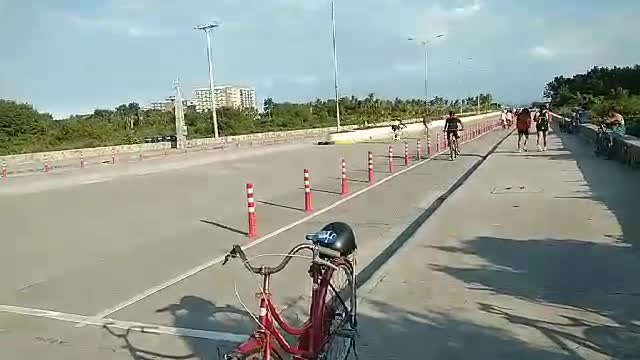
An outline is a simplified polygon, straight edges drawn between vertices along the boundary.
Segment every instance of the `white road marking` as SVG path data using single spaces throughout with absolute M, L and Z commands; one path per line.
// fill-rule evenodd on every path
M 92 317 L 74 314 L 58 312 L 47 310 L 4 305 L 0 305 L 0 312 L 3 312 L 38 317 L 86 325 L 99 326 L 99 327 L 106 326 L 126 330 L 131 330 L 146 333 L 160 334 L 184 337 L 188 337 L 231 342 L 241 342 L 247 339 L 249 335 L 185 328 L 173 327 L 135 322 L 123 321 L 113 319 Z
M 245 250 L 249 249 L 265 241 L 308 221 L 324 213 L 329 211 L 346 202 L 366 192 L 375 188 L 392 179 L 421 165 L 426 163 L 441 154 L 445 153 L 448 149 L 444 149 L 431 157 L 415 163 L 406 168 L 396 172 L 352 194 L 347 196 L 336 202 L 326 207 L 296 221 L 282 227 L 251 242 L 241 247 Z M 209 268 L 218 263 L 224 260 L 225 255 L 221 255 L 186 272 L 175 277 L 145 291 L 129 299 L 103 311 L 95 315 L 96 318 L 103 318 L 134 304 L 154 294 Z M 477 139 L 492 132 L 490 131 L 480 135 L 474 139 L 467 140 L 461 144 Z

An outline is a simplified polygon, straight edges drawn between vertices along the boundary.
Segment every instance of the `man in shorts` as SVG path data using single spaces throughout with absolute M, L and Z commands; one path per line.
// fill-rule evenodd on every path
M 518 147 L 517 145 L 518 152 L 522 152 L 522 150 L 527 151 L 527 142 L 529 134 L 529 130 L 531 126 L 531 114 L 528 108 L 524 108 L 523 110 L 518 113 L 516 120 L 516 125 L 518 133 Z M 524 137 L 524 143 L 521 147 L 522 140 Z
M 455 115 L 454 111 L 450 111 L 448 116 L 445 120 L 444 132 L 446 133 L 447 143 L 451 145 L 451 136 L 455 137 L 457 141 L 459 138 L 458 130 L 463 130 L 464 128 L 462 121 L 457 117 Z M 460 145 L 458 142 L 458 153 L 460 150 Z

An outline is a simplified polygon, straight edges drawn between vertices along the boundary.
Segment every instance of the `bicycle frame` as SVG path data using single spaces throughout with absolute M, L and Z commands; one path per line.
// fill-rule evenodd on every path
M 242 354 L 248 354 L 260 349 L 264 350 L 264 360 L 272 360 L 271 352 L 275 350 L 275 343 L 287 353 L 291 355 L 293 360 L 305 360 L 314 358 L 324 345 L 325 336 L 328 332 L 325 320 L 326 314 L 325 299 L 330 280 L 334 272 L 334 268 L 326 267 L 322 270 L 319 264 L 312 264 L 309 272 L 313 280 L 312 298 L 310 308 L 310 317 L 300 328 L 289 325 L 278 312 L 272 300 L 269 289 L 270 285 L 270 275 L 263 276 L 263 282 L 262 291 L 256 295 L 260 297 L 259 306 L 259 318 L 260 328 L 246 341 L 236 348 L 235 352 Z M 287 333 L 298 338 L 297 345 L 290 345 L 275 325 L 275 324 Z
M 600 155 L 605 155 L 608 157 L 611 155 L 610 152 L 613 146 L 613 138 L 611 134 L 603 127 L 599 127 L 597 135 L 596 144 L 596 153 Z

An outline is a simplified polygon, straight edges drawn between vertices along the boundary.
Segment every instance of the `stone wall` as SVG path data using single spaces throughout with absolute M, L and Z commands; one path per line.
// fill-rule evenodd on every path
M 611 154 L 612 158 L 625 164 L 633 168 L 640 168 L 640 139 L 629 135 L 613 135 L 613 144 Z M 574 134 L 578 136 L 595 149 L 595 145 L 598 140 L 598 129 L 596 125 L 590 124 L 582 124 L 577 127 L 577 131 Z M 554 114 L 555 119 L 560 122 L 567 122 L 571 120 L 555 114 Z

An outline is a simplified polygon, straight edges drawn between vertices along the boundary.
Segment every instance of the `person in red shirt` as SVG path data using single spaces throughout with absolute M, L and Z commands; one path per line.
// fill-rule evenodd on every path
M 529 134 L 529 130 L 531 127 L 532 122 L 531 118 L 531 114 L 528 108 L 524 108 L 517 116 L 516 123 L 518 134 L 518 152 L 521 152 L 522 150 L 527 151 L 527 142 Z M 523 137 L 524 139 L 523 147 L 521 146 Z

